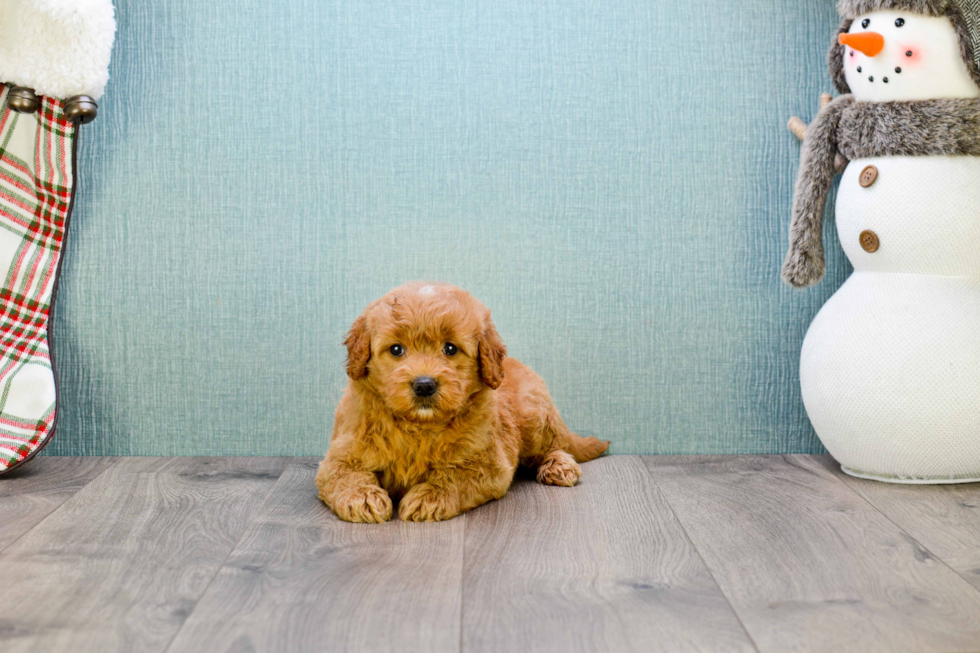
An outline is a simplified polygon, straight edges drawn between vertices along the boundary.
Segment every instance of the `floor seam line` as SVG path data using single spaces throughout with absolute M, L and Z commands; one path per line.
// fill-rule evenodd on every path
M 684 524 L 654 476 L 652 471 L 645 461 L 646 456 L 640 455 L 638 459 L 650 478 L 655 488 L 662 498 L 690 544 L 695 551 L 702 564 L 729 607 L 752 646 L 758 653 L 762 653 L 762 649 L 758 645 L 746 626 L 741 616 L 720 584 Z

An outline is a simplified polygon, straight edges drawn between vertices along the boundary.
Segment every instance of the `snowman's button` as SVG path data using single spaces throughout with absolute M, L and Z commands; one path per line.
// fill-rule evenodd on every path
M 859 182 L 862 187 L 867 188 L 873 185 L 876 181 L 878 177 L 878 171 L 876 167 L 872 165 L 869 165 L 862 170 L 859 178 Z
M 880 241 L 877 235 L 873 231 L 865 230 L 859 236 L 859 241 L 862 248 L 869 253 L 874 253 L 879 249 Z

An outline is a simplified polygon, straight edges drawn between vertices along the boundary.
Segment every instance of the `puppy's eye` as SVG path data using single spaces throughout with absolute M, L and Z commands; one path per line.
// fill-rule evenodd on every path
M 897 18 L 895 22 L 896 27 L 897 27 L 901 28 L 905 23 L 905 19 L 901 18 Z
M 448 356 L 454 356 L 458 351 L 457 347 L 451 343 L 446 343 L 443 348 L 444 354 Z
M 405 351 L 404 347 L 399 344 L 394 344 L 389 348 L 389 352 L 396 357 L 400 357 L 404 355 Z
M 863 28 L 867 28 L 870 24 L 870 19 L 867 19 L 867 18 L 862 21 L 861 25 Z

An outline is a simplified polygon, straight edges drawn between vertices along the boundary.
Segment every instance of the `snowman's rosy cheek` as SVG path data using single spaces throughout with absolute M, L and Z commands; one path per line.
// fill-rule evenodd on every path
M 922 50 L 917 46 L 902 46 L 901 51 L 902 55 L 901 58 L 905 65 L 913 65 L 921 63 L 922 57 Z

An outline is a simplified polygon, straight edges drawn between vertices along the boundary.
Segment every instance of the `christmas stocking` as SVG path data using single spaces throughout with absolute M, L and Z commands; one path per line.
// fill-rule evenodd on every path
M 109 0 L 0 0 L 0 217 L 0 474 L 26 463 L 50 441 L 56 427 L 58 400 L 54 363 L 49 344 L 51 316 L 73 199 L 78 127 L 96 118 L 95 98 L 100 97 L 108 76 L 108 61 L 114 34 L 113 8 Z

